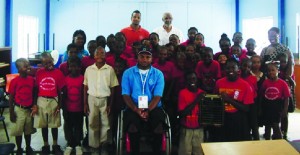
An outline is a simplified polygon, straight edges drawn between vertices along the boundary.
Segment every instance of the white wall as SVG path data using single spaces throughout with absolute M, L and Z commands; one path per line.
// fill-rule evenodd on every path
M 100 1 L 94 0 L 61 0 L 59 1 L 51 1 L 50 8 L 50 28 L 51 38 L 50 47 L 52 47 L 52 33 L 55 33 L 55 48 L 59 50 L 61 54 L 66 50 L 66 46 L 72 41 L 72 35 L 75 30 L 80 29 L 85 30 L 87 37 L 87 41 L 95 39 L 97 35 L 104 35 L 106 38 L 109 34 L 118 32 L 123 28 L 129 26 L 131 22 L 130 19 L 132 11 L 136 10 L 136 9 L 141 11 L 142 17 L 141 25 L 150 32 L 155 28 L 163 24 L 161 19 L 164 12 L 168 11 L 173 14 L 173 25 L 181 29 L 187 39 L 187 29 L 192 26 L 197 27 L 199 31 L 205 35 L 205 42 L 207 46 L 211 46 L 215 52 L 219 51 L 218 42 L 222 33 L 226 32 L 230 37 L 235 30 L 235 0 L 216 0 L 212 1 L 208 0 L 167 0 L 163 1 L 159 0 L 145 0 L 141 1 L 131 0 L 104 0 Z
M 39 19 L 39 33 L 43 34 L 44 33 L 45 33 L 45 12 L 46 1 L 44 0 L 40 1 L 34 0 L 13 0 L 12 9 L 12 55 L 12 61 L 15 61 L 17 58 L 17 53 L 20 52 L 27 52 L 25 51 L 19 51 L 18 46 L 18 24 L 19 26 L 18 20 L 18 16 L 22 15 L 38 17 Z
M 286 21 L 286 37 L 288 37 L 289 41 L 288 46 L 292 52 L 297 53 L 299 52 L 297 46 L 297 33 L 296 24 L 297 26 L 296 19 L 296 14 L 299 13 L 300 13 L 300 1 L 298 0 L 286 0 L 286 15 L 285 13 Z
M 240 4 L 239 15 L 240 26 L 239 28 L 242 33 L 245 33 L 246 30 L 243 30 L 243 20 L 248 19 L 253 19 L 269 17 L 273 17 L 273 26 L 278 26 L 278 0 L 240 0 Z M 267 30 L 270 28 L 266 28 L 264 34 L 259 35 L 260 36 L 267 39 Z M 260 42 L 259 44 L 267 45 L 269 44 L 268 40 L 266 41 Z M 244 39 L 242 47 L 244 47 L 245 43 L 248 38 L 247 36 L 244 36 Z M 256 52 L 258 53 L 262 52 L 260 50 L 256 49 Z M 260 38 L 253 38 L 257 40 L 263 40 Z M 257 31 L 256 32 L 254 28 L 252 33 L 256 33 L 257 33 Z M 259 36 L 256 34 L 256 35 L 254 36 Z M 272 27 L 271 25 L 270 29 Z M 263 29 L 263 24 L 262 27 Z
M 0 35 L 1 33 L 0 40 L 0 47 L 3 47 L 5 44 L 5 2 L 6 1 L 2 0 L 0 2 Z

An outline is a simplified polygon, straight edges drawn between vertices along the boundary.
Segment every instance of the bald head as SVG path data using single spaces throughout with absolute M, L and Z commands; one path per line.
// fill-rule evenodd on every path
M 173 18 L 171 13 L 167 12 L 163 14 L 162 21 L 163 21 L 165 26 L 169 26 L 168 27 L 172 25 L 172 22 Z

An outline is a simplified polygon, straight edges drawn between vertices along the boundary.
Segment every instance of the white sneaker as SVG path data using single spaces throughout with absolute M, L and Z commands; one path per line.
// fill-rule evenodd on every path
M 76 153 L 76 155 L 82 155 L 83 153 L 81 146 L 77 146 L 75 147 Z
M 65 152 L 64 150 L 64 155 L 70 155 L 72 151 L 72 147 L 66 147 Z

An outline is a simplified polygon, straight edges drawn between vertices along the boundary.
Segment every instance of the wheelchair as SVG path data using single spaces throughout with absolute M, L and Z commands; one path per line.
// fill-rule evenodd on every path
M 128 133 L 124 131 L 123 123 L 124 124 L 123 120 L 124 116 L 124 110 L 122 110 L 118 117 L 116 141 L 116 155 L 123 155 L 131 152 L 130 149 L 130 141 Z M 165 131 L 162 136 L 162 153 L 163 151 L 165 155 L 171 155 L 171 128 L 169 118 L 166 112 L 164 110 L 165 118 L 165 122 L 164 122 L 169 128 L 165 130 Z M 147 135 L 147 133 L 143 133 L 142 131 L 142 135 Z M 140 136 L 143 137 L 145 136 Z

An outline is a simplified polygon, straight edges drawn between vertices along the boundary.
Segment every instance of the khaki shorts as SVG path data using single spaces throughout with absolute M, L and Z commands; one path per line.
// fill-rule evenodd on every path
M 180 139 L 178 153 L 180 155 L 192 155 L 190 154 L 197 155 L 203 155 L 203 151 L 201 145 L 201 144 L 203 141 L 203 129 L 191 129 L 183 128 L 183 126 L 180 130 Z
M 31 112 L 31 110 L 29 109 L 24 109 L 16 106 L 15 105 L 14 110 L 16 114 L 16 122 L 14 123 L 12 123 L 11 130 L 11 136 L 22 136 L 23 132 L 24 134 L 25 135 L 29 135 L 35 133 L 36 130 L 33 127 L 33 117 L 30 116 Z
M 38 113 L 38 114 L 34 116 L 34 127 L 37 128 L 57 128 L 61 126 L 61 115 L 59 112 L 55 117 L 54 115 L 58 102 L 57 104 L 58 99 L 57 97 L 53 98 L 38 97 L 37 101 Z

